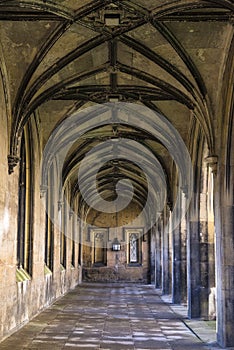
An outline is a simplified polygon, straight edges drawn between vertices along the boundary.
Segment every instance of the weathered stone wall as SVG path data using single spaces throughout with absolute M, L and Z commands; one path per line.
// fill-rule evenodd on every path
M 124 211 L 117 213 L 117 219 L 115 214 L 99 213 L 99 216 L 95 211 L 91 211 L 87 221 L 98 227 L 106 228 L 107 232 L 106 253 L 106 266 L 96 266 L 92 260 L 93 254 L 94 244 L 87 229 L 83 234 L 83 240 L 84 244 L 83 249 L 83 280 L 87 281 L 112 282 L 122 281 L 129 282 L 142 282 L 147 283 L 149 280 L 149 241 L 148 236 L 145 232 L 145 221 L 143 217 L 139 215 L 141 213 L 141 209 L 137 205 L 132 204 Z M 128 243 L 129 235 L 129 231 L 135 231 L 139 233 L 140 249 L 140 262 L 136 264 L 131 264 L 129 261 L 129 247 Z M 112 244 L 115 237 L 117 238 L 121 245 L 121 251 L 112 251 Z M 134 219 L 134 226 L 131 225 Z M 119 224 L 115 229 L 116 223 Z
M 85 281 L 98 282 L 126 282 L 143 283 L 147 283 L 147 275 L 144 270 L 142 266 L 134 267 L 129 267 L 121 265 L 123 266 L 119 267 L 110 267 L 88 268 L 84 268 L 83 271 L 83 280 Z
M 59 231 L 55 232 L 54 253 L 54 268 L 53 275 L 46 270 L 44 265 L 45 237 L 45 212 L 43 203 L 44 199 L 40 197 L 40 179 L 39 162 L 40 150 L 37 144 L 37 136 L 34 128 L 33 134 L 34 152 L 33 167 L 35 165 L 33 189 L 34 202 L 33 213 L 33 262 L 31 279 L 18 282 L 16 278 L 17 266 L 17 227 L 18 205 L 18 170 L 19 166 L 16 167 L 14 173 L 9 176 L 8 171 L 7 157 L 9 153 L 10 120 L 7 115 L 3 87 L 1 80 L 0 82 L 0 175 L 0 276 L 1 280 L 0 287 L 0 341 L 22 325 L 64 293 L 75 286 L 81 279 L 81 269 L 78 265 L 78 246 L 76 243 L 76 263 L 75 267 L 69 267 L 65 270 L 61 272 L 59 258 Z

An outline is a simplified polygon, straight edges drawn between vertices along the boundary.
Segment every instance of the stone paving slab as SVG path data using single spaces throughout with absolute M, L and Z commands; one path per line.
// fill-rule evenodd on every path
M 99 349 L 112 350 L 143 350 L 147 349 L 174 350 L 214 350 L 220 348 L 210 343 L 214 333 L 211 328 L 206 328 L 204 339 L 198 337 L 193 329 L 201 330 L 203 324 L 199 321 L 194 321 L 188 326 L 189 321 L 186 317 L 184 306 L 177 307 L 172 305 L 169 299 L 162 299 L 159 292 L 149 285 L 84 283 L 69 293 L 35 318 L 25 326 L 0 344 L 0 350 L 41 350 Z

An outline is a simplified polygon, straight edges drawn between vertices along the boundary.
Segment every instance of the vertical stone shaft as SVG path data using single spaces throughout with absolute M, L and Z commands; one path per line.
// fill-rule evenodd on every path
M 198 201 L 199 195 L 195 192 L 192 201 L 189 216 L 187 236 L 187 277 L 188 299 L 188 316 L 191 318 L 196 318 L 200 317 L 200 260 L 199 237 L 199 211 L 198 207 L 199 199 Z
M 157 288 L 161 288 L 162 286 L 162 270 L 161 265 L 162 267 L 161 258 L 162 257 L 161 250 L 161 225 L 161 219 L 159 219 L 157 225 L 156 231 L 155 234 L 156 234 L 155 239 L 156 246 L 155 249 L 155 287 Z
M 161 250 L 162 256 L 162 293 L 165 294 L 169 294 L 170 290 L 169 291 L 170 284 L 169 277 L 170 279 L 169 266 L 169 230 L 167 210 L 164 210 L 164 219 L 163 223 L 164 223 L 162 234 L 162 241 L 161 239 L 162 247 L 162 252 Z

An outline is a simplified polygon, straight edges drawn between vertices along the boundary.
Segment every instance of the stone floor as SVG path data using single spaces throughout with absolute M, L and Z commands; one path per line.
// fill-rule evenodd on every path
M 192 326 L 186 318 L 185 308 L 173 306 L 169 300 L 161 298 L 159 291 L 155 290 L 153 286 L 129 284 L 92 284 L 86 283 L 81 285 L 56 302 L 53 306 L 43 312 L 22 328 L 0 344 L 0 349 L 17 350 L 30 349 L 35 350 L 86 349 L 108 349 L 119 350 L 132 349 L 139 350 L 144 349 L 177 350 L 218 349 L 213 342 L 215 331 L 203 321 L 202 328 L 204 337 L 194 333 L 193 328 L 196 322 Z

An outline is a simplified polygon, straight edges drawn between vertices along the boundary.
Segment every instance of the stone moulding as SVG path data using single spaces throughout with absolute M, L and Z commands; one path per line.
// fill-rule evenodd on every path
M 31 280 L 31 278 L 29 274 L 21 267 L 22 268 L 18 268 L 16 271 L 16 281 L 18 282 L 22 282 L 26 281 Z
M 212 173 L 216 174 L 217 173 L 218 157 L 219 156 L 214 155 L 212 155 L 205 158 L 206 163 L 210 166 L 210 167 L 212 171 Z
M 13 155 L 8 155 L 8 173 L 11 174 L 14 172 L 14 169 L 16 165 L 17 165 L 20 160 L 21 159 L 17 156 Z

